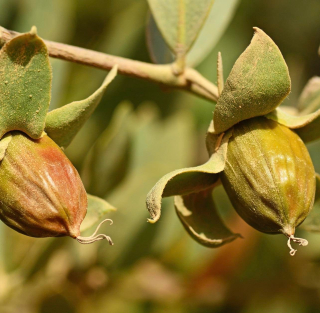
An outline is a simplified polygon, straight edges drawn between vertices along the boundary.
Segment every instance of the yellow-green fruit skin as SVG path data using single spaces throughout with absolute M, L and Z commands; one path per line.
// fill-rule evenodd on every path
M 55 142 L 46 135 L 39 139 L 34 140 L 19 132 L 14 132 L 3 159 L 0 163 L 0 218 L 5 224 L 19 232 L 32 237 L 47 237 L 70 236 L 76 239 L 80 234 L 80 225 L 86 215 L 87 207 L 87 195 L 78 172 Z
M 225 170 L 220 174 L 223 185 L 236 211 L 250 225 L 261 232 L 274 234 L 281 233 L 290 236 L 294 234 L 295 228 L 303 222 L 312 208 L 315 194 L 315 171 L 307 149 L 298 135 L 286 127 L 264 117 L 257 117 L 242 122 L 234 126 L 233 135 L 229 142 Z

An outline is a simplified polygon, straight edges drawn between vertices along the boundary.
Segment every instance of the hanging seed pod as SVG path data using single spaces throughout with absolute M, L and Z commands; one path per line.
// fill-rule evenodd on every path
M 40 139 L 34 140 L 19 132 L 13 132 L 4 157 L 0 164 L 0 219 L 10 227 L 23 234 L 34 237 L 48 237 L 69 236 L 76 239 L 81 243 L 89 243 L 106 238 L 112 244 L 111 239 L 103 234 L 98 235 L 94 234 L 88 238 L 80 236 L 80 226 L 87 212 L 87 195 L 79 175 L 75 168 L 62 151 L 46 134 Z
M 261 232 L 275 234 L 281 233 L 287 236 L 291 256 L 297 251 L 290 246 L 290 241 L 296 242 L 303 246 L 309 243 L 304 239 L 294 237 L 295 228 L 303 222 L 313 206 L 315 191 L 315 171 L 307 149 L 298 135 L 286 127 L 263 117 L 246 120 L 234 126 L 233 135 L 229 142 L 226 165 L 224 170 L 221 174 L 222 183 L 234 207 L 240 216 L 250 225 Z

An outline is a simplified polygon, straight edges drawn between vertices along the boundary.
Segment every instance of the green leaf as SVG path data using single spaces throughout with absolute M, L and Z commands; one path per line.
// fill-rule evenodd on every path
M 316 140 L 320 138 L 320 109 L 313 113 L 306 115 L 301 116 L 297 116 L 289 115 L 279 108 L 266 115 L 266 117 L 275 121 L 291 129 L 294 129 L 295 131 L 305 143 L 310 142 Z
M 302 114 L 308 114 L 315 111 L 320 108 L 320 77 L 317 77 L 317 76 L 310 79 L 304 88 L 302 92 L 299 100 L 298 107 Z
M 178 56 L 184 56 L 191 47 L 197 36 L 210 10 L 213 0 L 204 0 L 200 1 L 188 0 L 148 0 L 149 5 L 157 25 L 163 37 L 172 51 Z
M 10 133 L 6 135 L 0 140 L 0 161 L 2 161 L 4 157 L 8 146 L 12 138 L 12 136 Z
M 49 61 L 47 49 L 44 43 L 36 34 L 36 30 L 34 27 L 31 32 L 18 36 L 6 43 L 0 51 L 0 138 L 7 132 L 15 130 L 19 130 L 24 132 L 32 138 L 36 139 L 41 137 L 44 129 L 46 116 L 50 101 L 51 93 L 51 67 Z
M 215 0 L 207 18 L 198 36 L 187 55 L 186 62 L 189 66 L 195 67 L 207 56 L 217 43 L 221 37 L 234 14 L 236 7 L 240 0 Z M 154 63 L 163 64 L 173 63 L 174 57 L 170 49 L 169 49 L 158 28 L 152 14 L 149 14 L 147 26 L 147 44 L 150 56 Z
M 188 65 L 194 67 L 201 63 L 202 60 L 208 55 L 218 42 L 225 31 L 231 20 L 234 14 L 238 4 L 240 0 L 215 0 L 211 10 L 195 42 L 187 55 L 186 62 Z
M 206 190 L 182 196 L 175 196 L 174 200 L 175 204 L 176 212 L 183 225 L 187 231 L 196 241 L 205 246 L 214 248 L 219 247 L 234 240 L 241 236 L 238 234 L 233 234 L 224 224 L 219 216 L 212 197 L 212 187 Z
M 62 107 L 54 110 L 48 113 L 45 126 L 45 130 L 50 138 L 51 137 L 59 146 L 64 147 L 64 148 L 68 146 L 77 133 L 83 125 L 92 114 L 98 105 L 107 87 L 117 74 L 117 66 L 114 66 L 107 76 L 100 88 L 94 92 L 91 96 L 83 100 L 73 102 Z
M 81 231 L 84 231 L 95 225 L 104 215 L 108 213 L 116 210 L 114 207 L 104 200 L 98 197 L 91 195 L 88 194 L 88 204 L 87 213 L 81 225 Z
M 239 122 L 246 119 L 267 114 L 275 109 L 284 99 L 290 91 L 291 84 L 288 69 L 280 51 L 271 38 L 258 28 L 255 28 L 255 33 L 250 45 L 238 59 L 235 64 L 225 84 L 224 88 L 215 108 L 213 120 L 214 122 L 215 133 L 219 133 L 223 132 Z
M 320 176 L 317 172 L 316 175 L 316 191 L 315 195 L 314 206 L 313 208 L 306 219 L 303 223 L 301 227 L 302 228 L 308 231 L 315 232 L 320 232 Z
M 180 169 L 167 174 L 160 179 L 147 195 L 147 208 L 151 217 L 148 221 L 154 223 L 160 218 L 161 210 L 161 203 L 162 197 L 167 197 L 175 195 L 184 195 L 201 191 L 210 188 L 216 183 L 219 178 L 217 174 L 224 169 L 227 151 L 228 141 L 232 133 L 230 131 L 222 138 L 220 146 L 213 145 L 214 152 L 205 164 L 195 167 Z M 216 135 L 215 139 L 219 140 Z M 211 139 L 215 142 L 217 140 Z
M 103 197 L 111 190 L 116 188 L 125 176 L 129 166 L 130 153 L 132 142 L 132 123 L 134 118 L 131 105 L 126 102 L 124 102 L 117 107 L 112 119 L 110 125 L 101 135 L 90 150 L 85 161 L 82 176 L 86 188 L 89 192 L 93 192 L 97 195 Z
M 174 56 L 172 52 L 168 47 L 161 34 L 158 28 L 154 19 L 153 15 L 149 12 L 146 30 L 146 38 L 149 54 L 153 63 L 160 64 L 166 64 L 174 62 Z

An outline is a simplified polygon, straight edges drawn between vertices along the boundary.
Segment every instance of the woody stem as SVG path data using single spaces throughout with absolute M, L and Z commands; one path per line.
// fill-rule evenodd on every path
M 106 70 L 110 70 L 113 66 L 117 64 L 119 73 L 125 75 L 140 78 L 173 88 L 187 91 L 213 102 L 216 102 L 218 98 L 218 88 L 212 83 L 195 70 L 191 68 L 185 68 L 183 72 L 178 74 L 174 72 L 172 64 L 160 65 L 154 64 L 128 59 L 70 45 L 44 40 L 47 46 L 49 54 L 52 57 Z M 0 27 L 0 41 L 2 44 L 10 40 L 20 34 L 20 33 Z

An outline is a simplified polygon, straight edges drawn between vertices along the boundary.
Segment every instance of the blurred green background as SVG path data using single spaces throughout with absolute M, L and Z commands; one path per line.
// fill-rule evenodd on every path
M 260 234 L 248 226 L 235 215 L 223 190 L 219 187 L 213 194 L 222 214 L 231 229 L 242 234 L 245 239 L 239 239 L 224 247 L 213 250 L 200 246 L 187 235 L 174 213 L 172 199 L 165 199 L 162 217 L 157 224 L 146 224 L 148 214 L 145 208 L 145 196 L 161 176 L 175 169 L 203 163 L 207 158 L 204 141 L 206 129 L 212 117 L 213 104 L 181 91 L 164 90 L 150 82 L 118 75 L 110 86 L 97 110 L 69 147 L 66 152 L 81 174 L 87 189 L 90 193 L 103 197 L 119 210 L 109 215 L 114 221 L 113 226 L 103 226 L 103 231 L 112 237 L 115 245 L 111 247 L 105 242 L 82 246 L 69 238 L 50 239 L 36 239 L 23 236 L 0 224 L 0 313 L 45 313 L 123 313 L 155 313 L 260 312 L 303 313 L 320 312 L 320 234 L 297 232 L 309 240 L 309 246 L 299 249 L 294 259 L 289 255 L 285 237 Z M 42 38 L 87 48 L 151 63 L 146 43 L 146 28 L 148 9 L 147 0 L 0 0 L 0 26 L 25 33 L 35 24 Z M 228 75 L 235 61 L 252 39 L 254 25 L 261 28 L 276 42 L 286 59 L 292 80 L 292 91 L 284 105 L 296 106 L 301 92 L 308 79 L 320 73 L 320 59 L 317 53 L 320 42 L 320 0 L 314 0 L 241 0 L 234 1 L 235 9 L 225 31 L 212 29 L 223 34 L 211 51 L 196 68 L 209 80 L 216 82 L 216 53 L 221 50 L 224 63 L 224 76 Z M 104 71 L 53 59 L 53 88 L 51 109 L 88 96 L 100 85 L 106 75 Z M 317 171 L 320 172 L 319 141 L 308 146 Z

